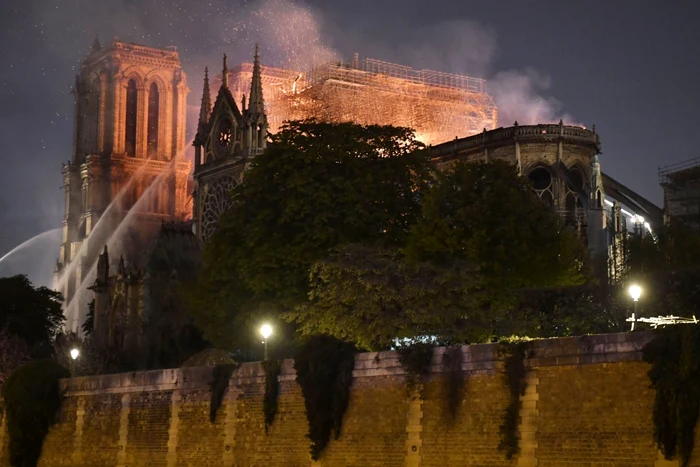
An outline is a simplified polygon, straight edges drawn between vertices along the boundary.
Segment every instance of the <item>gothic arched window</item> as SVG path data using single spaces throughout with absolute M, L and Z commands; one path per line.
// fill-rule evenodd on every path
M 137 87 L 135 79 L 132 79 L 128 81 L 126 97 L 126 117 L 125 140 L 125 146 L 127 155 L 132 157 L 136 155 L 137 112 Z
M 535 193 L 549 206 L 553 206 L 554 200 L 552 193 L 552 175 L 549 170 L 542 166 L 538 166 L 531 170 L 528 175 L 528 178 Z
M 148 117 L 147 148 L 147 153 L 149 158 L 158 159 L 158 140 L 159 92 L 156 83 L 152 83 L 149 90 Z

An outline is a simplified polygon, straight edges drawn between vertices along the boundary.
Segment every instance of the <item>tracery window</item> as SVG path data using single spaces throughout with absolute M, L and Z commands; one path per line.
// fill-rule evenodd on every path
M 552 181 L 552 175 L 545 167 L 537 167 L 529 172 L 528 178 L 536 194 L 549 206 L 553 206 Z
M 569 169 L 569 183 L 566 187 L 567 192 L 566 196 L 565 213 L 565 220 L 567 225 L 573 226 L 577 224 L 585 224 L 585 217 L 582 203 L 580 198 L 584 192 L 583 174 L 579 167 L 574 166 Z
M 233 203 L 232 193 L 237 183 L 233 176 L 226 175 L 207 183 L 203 190 L 202 199 L 202 218 L 201 222 L 202 228 L 202 237 L 207 238 L 211 236 L 216 229 L 219 219 L 224 213 L 230 209 Z

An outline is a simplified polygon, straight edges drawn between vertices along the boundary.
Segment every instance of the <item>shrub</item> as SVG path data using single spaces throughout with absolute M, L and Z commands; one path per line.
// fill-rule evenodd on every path
M 50 360 L 42 360 L 28 363 L 18 368 L 7 380 L 2 388 L 2 393 L 5 403 L 9 440 L 10 465 L 18 467 L 36 467 L 40 456 L 44 440 L 49 431 L 50 426 L 54 423 L 61 404 L 62 396 L 59 391 L 59 379 L 70 377 L 70 371 Z

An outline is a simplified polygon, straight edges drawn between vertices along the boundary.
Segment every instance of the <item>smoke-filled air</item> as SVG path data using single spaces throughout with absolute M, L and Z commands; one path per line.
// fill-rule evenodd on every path
M 388 32 L 369 21 L 366 26 L 344 20 L 344 15 L 323 4 L 316 6 L 299 1 L 283 0 L 245 1 L 130 1 L 98 2 L 90 0 L 13 0 L 7 7 L 23 20 L 9 24 L 2 32 L 4 39 L 21 42 L 31 28 L 33 42 L 3 53 L 4 89 L 9 90 L 3 102 L 6 109 L 17 107 L 12 119 L 4 112 L 1 123 L 4 139 L 10 146 L 4 151 L 19 156 L 1 176 L 5 199 L 23 200 L 2 205 L 5 224 L 14 226 L 0 237 L 0 274 L 26 273 L 39 285 L 50 285 L 63 216 L 63 190 L 60 164 L 71 158 L 73 131 L 73 103 L 70 91 L 76 73 L 96 36 L 103 44 L 115 39 L 156 47 L 176 46 L 189 86 L 186 141 L 191 143 L 196 127 L 205 65 L 209 67 L 217 81 L 225 52 L 232 66 L 251 61 L 255 43 L 260 45 L 262 65 L 289 70 L 289 80 L 279 85 L 264 84 L 273 132 L 283 119 L 311 117 L 323 99 L 329 120 L 355 119 L 367 123 L 390 123 L 415 127 L 419 138 L 431 144 L 514 123 L 574 122 L 554 96 L 548 95 L 549 78 L 544 70 L 496 70 L 493 62 L 499 51 L 498 34 L 490 26 L 466 19 L 431 22 L 424 25 L 404 24 L 399 17 Z M 314 84 L 338 71 L 334 64 L 342 62 L 343 66 L 391 75 L 393 81 L 359 78 L 368 91 L 361 95 L 319 95 Z M 423 84 L 447 83 L 453 83 L 437 97 L 426 98 Z M 28 125 L 33 127 L 31 141 L 19 144 L 11 136 L 23 133 Z M 245 92 L 246 76 L 235 96 L 239 100 Z M 30 60 L 38 73 L 22 73 Z M 400 86 L 404 90 L 401 98 L 390 97 Z M 184 157 L 193 158 L 190 143 Z M 436 70 L 439 74 L 427 74 L 419 70 Z M 295 111 L 289 109 L 293 99 Z

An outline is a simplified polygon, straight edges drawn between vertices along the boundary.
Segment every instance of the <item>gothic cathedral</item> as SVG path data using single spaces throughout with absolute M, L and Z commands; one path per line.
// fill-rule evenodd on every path
M 257 155 L 262 154 L 266 146 L 268 123 L 264 108 L 262 88 L 261 68 L 258 48 L 256 45 L 250 94 L 247 108 L 245 95 L 239 109 L 228 87 L 228 71 L 225 54 L 223 63 L 222 82 L 213 109 L 211 107 L 208 76 L 206 74 L 197 133 L 194 141 L 195 151 L 195 161 L 194 178 L 195 182 L 193 222 L 195 233 L 200 241 L 204 241 L 214 232 L 219 218 L 230 206 L 232 202 L 231 193 L 234 187 L 242 181 L 243 174 L 249 162 Z
M 55 288 L 64 294 L 68 330 L 78 330 L 88 309 L 81 291 L 87 287 L 99 254 L 131 211 L 129 234 L 143 235 L 163 221 L 189 217 L 188 177 L 191 171 L 191 164 L 182 158 L 185 145 L 186 99 L 189 89 L 175 49 L 158 49 L 116 41 L 103 48 L 96 38 L 89 55 L 83 61 L 73 89 L 75 110 L 74 142 L 71 160 L 63 166 L 65 205 L 62 242 L 55 272 Z M 143 196 L 148 189 L 150 196 Z M 153 184 L 156 179 L 163 183 Z

